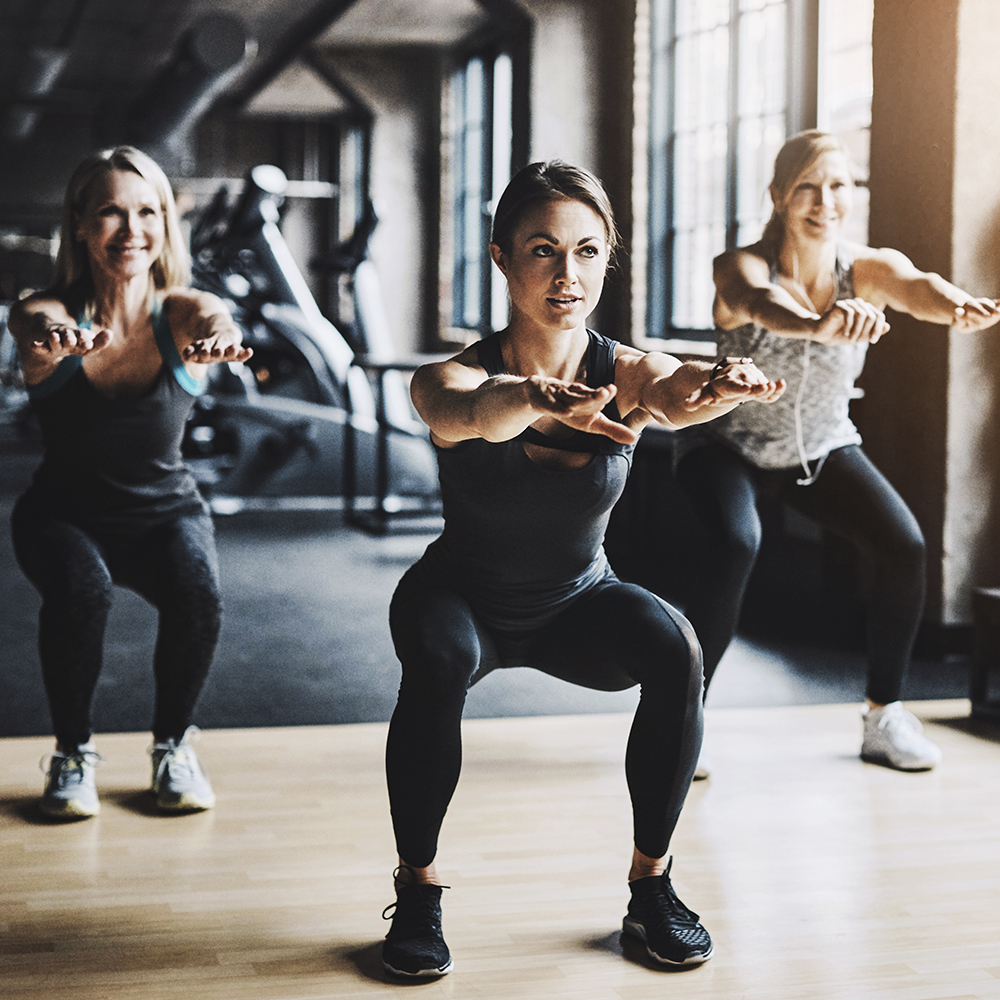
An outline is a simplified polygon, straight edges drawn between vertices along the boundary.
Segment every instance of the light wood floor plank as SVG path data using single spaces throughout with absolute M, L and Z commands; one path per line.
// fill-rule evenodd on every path
M 998 733 L 971 723 L 966 702 L 929 702 L 912 705 L 946 753 L 936 772 L 900 775 L 859 761 L 860 723 L 856 706 L 710 710 L 706 727 L 714 777 L 693 787 L 674 844 L 674 878 L 682 899 L 700 912 L 716 943 L 716 958 L 700 969 L 678 973 L 654 971 L 619 934 L 632 832 L 622 762 L 630 718 L 620 715 L 468 721 L 463 776 L 443 831 L 439 864 L 445 882 L 445 932 L 457 964 L 451 976 L 419 986 L 421 997 L 463 1000 L 663 1000 L 1000 1000 L 1000 743 Z M 200 1000 L 305 1000 L 398 997 L 401 989 L 380 972 L 381 909 L 391 901 L 392 841 L 383 773 L 384 725 L 205 732 L 199 747 L 219 796 L 214 812 L 184 817 L 156 817 L 143 790 L 149 779 L 146 735 L 100 736 L 102 815 L 70 826 L 44 822 L 35 810 L 48 739 L 0 739 L 0 993 L 11 1000 L 175 1000 L 181 993 Z

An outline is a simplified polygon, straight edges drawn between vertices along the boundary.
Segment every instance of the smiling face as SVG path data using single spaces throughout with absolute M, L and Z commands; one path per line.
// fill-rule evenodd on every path
M 148 274 L 164 249 L 165 229 L 163 210 L 154 188 L 141 176 L 130 171 L 106 170 L 95 177 L 76 223 L 76 239 L 85 245 L 93 274 L 121 281 Z
M 839 151 L 829 151 L 822 154 L 800 174 L 779 206 L 786 238 L 824 241 L 837 239 L 853 203 L 853 182 L 847 157 Z M 781 195 L 772 190 L 772 196 L 778 204 Z
M 491 255 L 507 280 L 511 304 L 511 320 L 530 323 L 541 328 L 563 330 L 579 329 L 599 302 L 608 263 L 608 242 L 603 219 L 589 206 L 573 198 L 538 201 L 527 209 L 513 230 L 509 252 L 504 252 L 495 244 L 490 245 Z

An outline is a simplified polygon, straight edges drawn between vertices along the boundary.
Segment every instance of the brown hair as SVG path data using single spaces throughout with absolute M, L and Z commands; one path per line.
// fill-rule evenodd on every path
M 162 169 L 146 154 L 131 146 L 120 146 L 91 154 L 78 165 L 68 183 L 63 206 L 61 233 L 53 289 L 57 295 L 72 302 L 74 308 L 88 306 L 93 298 L 94 288 L 87 249 L 75 236 L 76 228 L 89 199 L 94 182 L 99 176 L 116 170 L 138 174 L 152 187 L 159 200 L 164 220 L 164 248 L 151 270 L 154 288 L 158 290 L 187 283 L 190 275 L 189 256 L 181 234 L 178 215 L 170 185 Z
M 816 129 L 811 129 L 800 132 L 788 139 L 778 152 L 775 162 L 773 178 L 769 187 L 773 205 L 772 214 L 764 229 L 761 241 L 780 244 L 784 234 L 784 222 L 782 216 L 785 204 L 800 177 L 823 155 L 830 152 L 840 152 L 850 161 L 848 150 L 836 136 Z
M 491 240 L 505 255 L 511 252 L 514 231 L 526 212 L 538 202 L 567 199 L 579 201 L 591 208 L 603 222 L 610 258 L 614 255 L 619 239 L 610 200 L 601 181 L 588 170 L 557 159 L 531 163 L 517 172 L 509 183 L 498 201 L 494 214 Z

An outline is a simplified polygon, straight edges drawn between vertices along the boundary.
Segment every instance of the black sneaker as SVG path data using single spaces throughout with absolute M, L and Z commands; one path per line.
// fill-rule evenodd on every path
M 396 884 L 397 900 L 383 911 L 383 919 L 392 919 L 392 925 L 383 944 L 382 955 L 383 966 L 388 972 L 405 977 L 429 977 L 445 975 L 452 970 L 453 963 L 442 933 L 441 916 L 441 902 L 442 886 L 416 883 L 403 885 Z
M 679 900 L 668 878 L 672 859 L 663 875 L 641 878 L 630 883 L 631 897 L 622 931 L 645 942 L 647 952 L 652 959 L 662 964 L 684 966 L 701 964 L 711 958 L 714 950 L 709 934 L 699 922 L 699 917 Z

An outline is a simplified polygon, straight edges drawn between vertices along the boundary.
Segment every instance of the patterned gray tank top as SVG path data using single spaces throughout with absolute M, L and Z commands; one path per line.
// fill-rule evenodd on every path
M 846 345 L 821 344 L 811 340 L 777 336 L 755 323 L 717 332 L 717 357 L 749 356 L 770 379 L 784 378 L 788 384 L 784 394 L 775 404 L 745 404 L 703 427 L 711 438 L 723 441 L 756 466 L 766 469 L 803 467 L 808 479 L 819 472 L 807 463 L 821 461 L 834 449 L 861 442 L 861 438 L 848 413 L 849 401 L 856 393 L 854 384 L 862 370 L 868 344 Z M 835 301 L 854 297 L 852 254 L 842 243 L 837 251 Z M 772 282 L 778 282 L 777 259 L 768 260 Z

